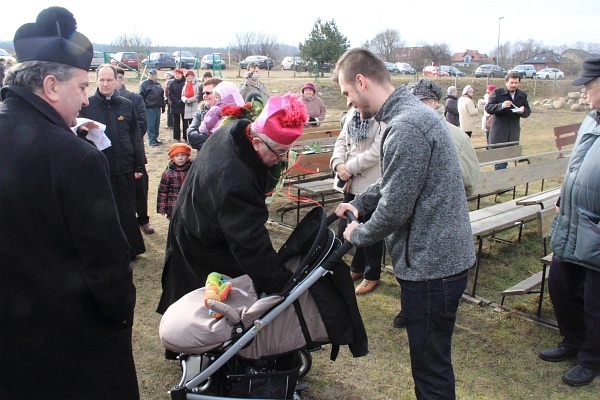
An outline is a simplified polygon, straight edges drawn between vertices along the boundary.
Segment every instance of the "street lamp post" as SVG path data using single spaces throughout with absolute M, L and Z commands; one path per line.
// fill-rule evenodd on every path
M 499 17 L 498 30 L 498 34 L 497 51 L 497 55 L 496 59 L 497 65 L 500 65 L 499 53 L 500 37 L 500 21 L 505 17 Z

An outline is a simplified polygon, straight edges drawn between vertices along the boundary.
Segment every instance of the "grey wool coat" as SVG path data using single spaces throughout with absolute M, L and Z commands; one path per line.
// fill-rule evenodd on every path
M 446 123 L 430 108 L 422 103 L 403 86 L 393 92 L 374 118 L 388 125 L 382 137 L 381 158 L 382 177 L 351 203 L 363 214 L 374 210 L 371 219 L 353 231 L 349 240 L 359 248 L 385 238 L 393 263 L 395 276 L 401 280 L 419 281 L 443 278 L 457 274 L 472 266 L 475 261 L 475 254 L 467 204 L 458 158 Z

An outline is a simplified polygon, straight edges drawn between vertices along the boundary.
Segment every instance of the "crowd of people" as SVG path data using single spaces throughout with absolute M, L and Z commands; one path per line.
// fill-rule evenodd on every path
M 6 70 L 0 59 L 4 86 L 0 93 L 0 170 L 7 171 L 0 180 L 0 194 L 1 224 L 12 228 L 0 231 L 0 357 L 3 367 L 0 376 L 0 398 L 35 398 L 40 387 L 49 398 L 131 399 L 140 397 L 132 351 L 132 328 L 135 299 L 131 262 L 146 251 L 143 234 L 155 233 L 148 216 L 149 181 L 144 141 L 154 147 L 164 143 L 159 137 L 162 113 L 168 113 L 172 134 L 166 155 L 170 159 L 157 187 L 157 212 L 169 219 L 159 314 L 187 293 L 202 286 L 211 271 L 235 277 L 248 273 L 261 294 L 280 293 L 292 276 L 273 247 L 266 225 L 270 211 L 265 201 L 279 181 L 291 147 L 307 125 L 317 125 L 326 119 L 326 107 L 313 82 L 306 82 L 298 92 L 272 96 L 260 78 L 258 65 L 249 62 L 245 79 L 238 84 L 205 73 L 200 81 L 192 70 L 175 69 L 162 87 L 153 68 L 136 91 L 126 89 L 123 70 L 106 63 L 96 70 L 96 91 L 88 96 L 88 72 L 93 52 L 92 43 L 78 31 L 74 15 L 62 7 L 49 7 L 15 33 L 14 46 L 20 63 Z M 341 55 L 332 75 L 348 105 L 330 162 L 344 196 L 335 213 L 342 218 L 337 235 L 357 247 L 348 274 L 357 283 L 355 294 L 364 296 L 378 288 L 385 245 L 393 263 L 394 274 L 401 289 L 401 312 L 392 320 L 395 327 L 406 328 L 416 398 L 455 399 L 455 379 L 451 358 L 456 313 L 475 257 L 466 198 L 472 194 L 479 178 L 479 165 L 470 139 L 480 123 L 489 145 L 520 140 L 520 119 L 531 115 L 526 93 L 519 89 L 520 75 L 508 73 L 504 87 L 489 86 L 476 107 L 474 87 L 446 87 L 445 106 L 441 104 L 444 88 L 427 78 L 395 88 L 384 63 L 368 49 L 354 48 Z M 595 172 L 600 102 L 600 56 L 584 61 L 582 77 L 572 83 L 581 86 L 592 110 L 582 125 L 563 186 L 551 235 L 554 254 L 549 277 L 549 289 L 563 341 L 540 352 L 541 359 L 553 362 L 574 358 L 578 361 L 561 378 L 572 387 L 588 384 L 600 373 L 600 313 L 595 294 L 600 284 L 598 246 L 599 190 Z M 346 222 L 344 212 L 352 212 L 360 222 Z M 35 352 L 37 359 L 33 365 L 23 354 Z

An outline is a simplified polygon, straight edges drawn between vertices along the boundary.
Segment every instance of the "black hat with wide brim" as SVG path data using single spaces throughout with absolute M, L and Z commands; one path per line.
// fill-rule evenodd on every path
M 28 23 L 21 26 L 14 35 L 14 46 L 16 55 L 19 62 L 36 60 L 39 61 L 48 61 L 60 63 L 87 70 L 89 70 L 93 56 L 93 46 L 86 36 L 73 30 L 67 37 L 62 37 L 59 21 L 56 21 L 56 31 L 50 32 L 43 26 L 37 23 Z
M 579 86 L 584 84 L 600 76 L 600 56 L 593 56 L 586 59 L 583 63 L 582 68 L 582 72 L 581 77 L 575 79 L 572 83 L 573 86 Z

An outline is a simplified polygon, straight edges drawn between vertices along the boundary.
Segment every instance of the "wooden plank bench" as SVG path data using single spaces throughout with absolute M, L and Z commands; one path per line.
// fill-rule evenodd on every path
M 556 149 L 560 151 L 566 146 L 570 146 L 574 144 L 576 140 L 577 136 L 581 123 L 568 124 L 570 125 L 558 126 L 553 128 L 554 137 Z M 563 157 L 562 152 L 558 157 Z
M 473 147 L 477 150 L 475 153 L 480 164 L 486 165 L 507 159 L 514 159 L 515 166 L 522 162 L 530 162 L 527 158 L 523 158 L 523 148 L 519 144 L 519 142 L 507 142 L 505 143 L 501 143 L 489 145 L 484 145 Z M 506 192 L 507 188 L 489 191 L 479 190 L 468 198 L 469 201 L 473 200 L 477 200 L 477 209 L 479 209 L 481 204 L 481 199 L 486 197 L 500 194 Z M 513 199 L 516 197 L 516 187 L 512 187 Z
M 513 200 L 470 212 L 470 217 L 472 233 L 478 244 L 474 278 L 470 295 L 475 297 L 481 262 L 481 257 L 483 249 L 483 240 L 488 237 L 494 237 L 498 233 L 515 227 L 519 228 L 518 241 L 521 237 L 522 228 L 525 223 L 535 220 L 537 211 L 541 208 L 552 208 L 560 191 L 555 191 L 553 196 L 545 195 L 544 200 L 539 200 L 529 205 L 523 205 L 519 204 L 520 199 Z M 569 159 L 558 158 L 552 160 L 529 164 L 525 164 L 512 168 L 482 172 L 480 179 L 480 184 L 478 190 L 495 190 L 564 175 Z M 528 156 L 534 159 L 540 156 L 547 156 L 547 153 Z
M 521 295 L 526 294 L 539 293 L 538 306 L 536 314 L 537 318 L 541 318 L 541 311 L 544 292 L 545 282 L 548 276 L 549 266 L 552 259 L 552 254 L 547 254 L 547 239 L 551 223 L 556 213 L 555 207 L 549 207 L 536 212 L 537 227 L 538 235 L 543 245 L 543 255 L 541 258 L 542 270 L 534 274 L 513 286 L 503 291 L 502 293 L 501 307 L 503 307 L 506 296 Z M 533 290 L 539 286 L 539 290 Z

